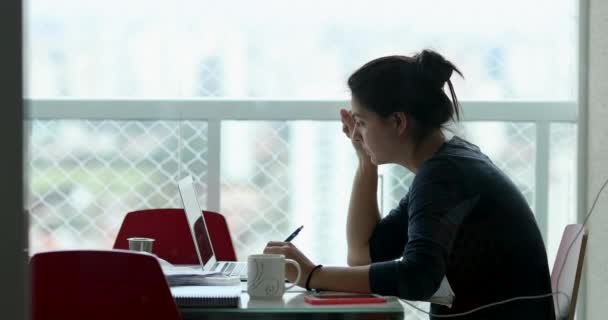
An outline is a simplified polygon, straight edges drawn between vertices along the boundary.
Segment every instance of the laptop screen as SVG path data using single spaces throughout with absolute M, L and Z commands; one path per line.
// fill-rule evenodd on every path
M 179 181 L 178 186 L 184 208 L 188 221 L 196 249 L 197 249 L 199 257 L 204 266 L 206 266 L 214 256 L 214 254 L 207 228 L 203 218 L 202 211 L 198 202 L 194 188 L 193 181 L 191 176 L 188 176 Z

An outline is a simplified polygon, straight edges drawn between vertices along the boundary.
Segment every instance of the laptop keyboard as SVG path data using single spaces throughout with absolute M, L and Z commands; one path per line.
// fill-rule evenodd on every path
M 222 267 L 219 271 L 223 274 L 229 276 L 245 276 L 247 273 L 247 264 L 243 262 L 224 262 L 223 266 Z

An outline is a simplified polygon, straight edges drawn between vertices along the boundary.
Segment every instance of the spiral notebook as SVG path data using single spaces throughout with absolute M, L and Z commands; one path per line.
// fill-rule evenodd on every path
M 201 307 L 205 308 L 218 307 L 224 308 L 233 307 L 238 307 L 241 293 L 241 286 L 240 285 L 222 286 L 187 286 L 171 287 L 170 290 L 178 306 L 183 307 Z

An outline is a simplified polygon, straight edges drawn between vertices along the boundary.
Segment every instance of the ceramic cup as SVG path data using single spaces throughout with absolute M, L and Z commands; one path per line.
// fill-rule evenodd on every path
M 138 237 L 132 237 L 127 239 L 129 243 L 129 250 L 136 251 L 141 251 L 145 252 L 152 253 L 152 250 L 153 244 L 155 240 L 150 238 Z
M 261 298 L 276 299 L 281 298 L 286 290 L 292 288 L 300 279 L 301 273 L 301 269 L 298 263 L 291 259 L 286 259 L 282 254 L 258 254 L 248 256 L 248 269 L 247 292 L 251 298 Z M 286 264 L 293 264 L 296 268 L 298 273 L 294 283 L 286 287 L 285 280 L 285 268 Z

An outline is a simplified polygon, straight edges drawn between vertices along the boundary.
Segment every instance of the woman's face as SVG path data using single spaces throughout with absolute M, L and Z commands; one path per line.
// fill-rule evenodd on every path
M 365 152 L 371 157 L 371 161 L 377 165 L 394 162 L 398 151 L 398 130 L 390 118 L 384 118 L 373 112 L 368 110 L 361 106 L 354 97 L 351 102 L 353 117 L 355 124 L 353 139 L 359 139 Z

